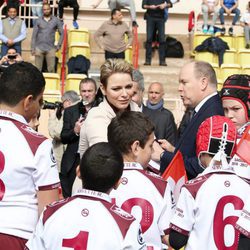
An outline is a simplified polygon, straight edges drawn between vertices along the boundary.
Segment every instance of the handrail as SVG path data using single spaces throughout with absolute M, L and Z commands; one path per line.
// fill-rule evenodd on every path
M 132 28 L 133 36 L 133 41 L 132 45 L 133 55 L 132 62 L 135 69 L 138 69 L 139 52 L 139 48 L 138 35 L 138 27 L 136 26 Z
M 65 76 L 66 66 L 65 68 L 66 62 L 66 58 L 67 42 L 67 26 L 65 23 L 64 28 L 63 42 L 62 47 L 62 56 L 61 73 L 61 95 L 65 94 L 64 93 L 65 85 Z

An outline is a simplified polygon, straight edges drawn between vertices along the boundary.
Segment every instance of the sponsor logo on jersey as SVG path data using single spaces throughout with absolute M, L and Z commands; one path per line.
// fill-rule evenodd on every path
M 81 214 L 83 217 L 87 217 L 89 214 L 89 210 L 87 208 L 83 208 L 85 209 L 82 209 Z
M 145 245 L 145 242 L 143 237 L 141 227 L 138 232 L 138 234 L 137 239 L 139 244 L 141 245 Z
M 230 185 L 230 181 L 225 181 L 224 184 L 226 187 L 230 187 L 231 183 Z
M 55 159 L 53 150 L 51 147 L 50 155 L 51 161 L 55 164 L 51 166 L 51 168 L 56 166 L 56 159 Z
M 114 212 L 114 213 L 127 220 L 133 220 L 134 218 L 132 215 L 126 212 L 119 207 L 115 205 L 114 205 L 109 209 L 112 209 L 110 210 Z
M 128 179 L 126 177 L 122 177 L 121 182 L 121 184 L 126 185 L 128 183 Z

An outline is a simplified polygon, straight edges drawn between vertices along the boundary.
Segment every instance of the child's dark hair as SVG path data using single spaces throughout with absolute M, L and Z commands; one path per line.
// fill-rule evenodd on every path
M 140 112 L 130 111 L 123 111 L 125 112 L 118 113 L 116 117 L 112 119 L 111 123 L 108 127 L 108 141 L 118 149 L 122 154 L 126 154 L 130 152 L 131 146 L 134 142 L 138 140 L 140 145 L 143 149 L 148 140 L 150 135 L 154 132 L 154 126 L 152 122 L 144 114 Z
M 86 150 L 81 160 L 80 167 L 80 171 L 83 183 L 83 188 L 106 193 L 107 192 L 114 187 L 114 185 L 118 182 L 122 175 L 123 169 L 123 160 L 122 156 L 118 150 L 114 147 L 112 147 L 110 143 L 104 142 L 95 144 Z

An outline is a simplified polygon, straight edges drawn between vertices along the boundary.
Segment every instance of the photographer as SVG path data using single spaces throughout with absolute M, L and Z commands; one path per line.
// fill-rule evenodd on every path
M 49 114 L 48 127 L 49 133 L 53 141 L 52 140 L 53 145 L 54 155 L 56 159 L 59 173 L 61 172 L 61 162 L 62 156 L 65 150 L 66 146 L 62 144 L 60 135 L 62 130 L 63 124 L 63 116 L 64 110 L 79 101 L 80 99 L 78 95 L 75 91 L 66 91 L 61 98 L 61 102 L 51 103 L 45 102 L 43 108 L 44 109 L 51 109 Z
M 79 135 L 81 127 L 89 111 L 93 106 L 97 106 L 98 102 L 96 99 L 97 88 L 96 83 L 93 78 L 86 78 L 80 81 L 79 90 L 82 101 L 66 109 L 63 116 L 63 126 L 61 134 L 61 139 L 63 144 L 67 144 L 67 147 L 63 155 L 61 165 L 60 179 L 64 198 L 71 196 L 73 183 L 75 179 L 76 175 L 76 168 L 79 164 L 80 160 L 80 156 L 78 152 L 79 140 Z
M 2 57 L 0 61 L 0 65 L 2 69 L 5 68 L 6 68 L 11 65 L 15 63 L 22 62 L 23 60 L 20 54 L 18 53 L 17 53 L 16 49 L 12 47 L 13 48 L 9 48 L 6 55 Z

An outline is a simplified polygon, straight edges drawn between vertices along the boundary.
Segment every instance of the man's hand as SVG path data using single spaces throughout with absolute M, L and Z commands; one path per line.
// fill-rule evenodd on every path
M 84 121 L 84 120 L 81 116 L 75 124 L 74 129 L 75 134 L 79 135 L 80 134 L 80 130 L 82 125 Z
M 14 44 L 14 43 L 12 39 L 8 39 L 7 44 L 9 46 L 15 45 Z
M 161 154 L 164 153 L 164 150 L 161 146 L 157 141 L 154 141 L 153 146 L 153 152 L 151 156 L 151 159 L 155 161 L 159 161 L 158 162 L 160 161 Z
M 167 7 L 167 3 L 166 2 L 161 4 L 160 5 L 159 3 L 158 8 L 163 9 L 165 9 Z
M 210 6 L 209 5 L 208 10 L 209 13 L 213 13 L 214 11 L 214 6 Z
M 8 61 L 8 59 L 7 55 L 6 55 L 2 57 L 0 61 L 0 64 L 2 64 Z
M 15 61 L 18 62 L 22 62 L 23 60 L 20 54 L 19 53 L 15 53 L 17 54 Z
M 165 150 L 173 153 L 175 151 L 175 147 L 170 143 L 166 140 L 164 139 L 159 139 L 158 141 L 161 147 Z
M 232 14 L 231 13 L 230 9 L 226 8 L 225 11 L 227 14 L 228 15 Z
M 158 8 L 159 5 L 150 5 L 150 9 L 154 9 Z

